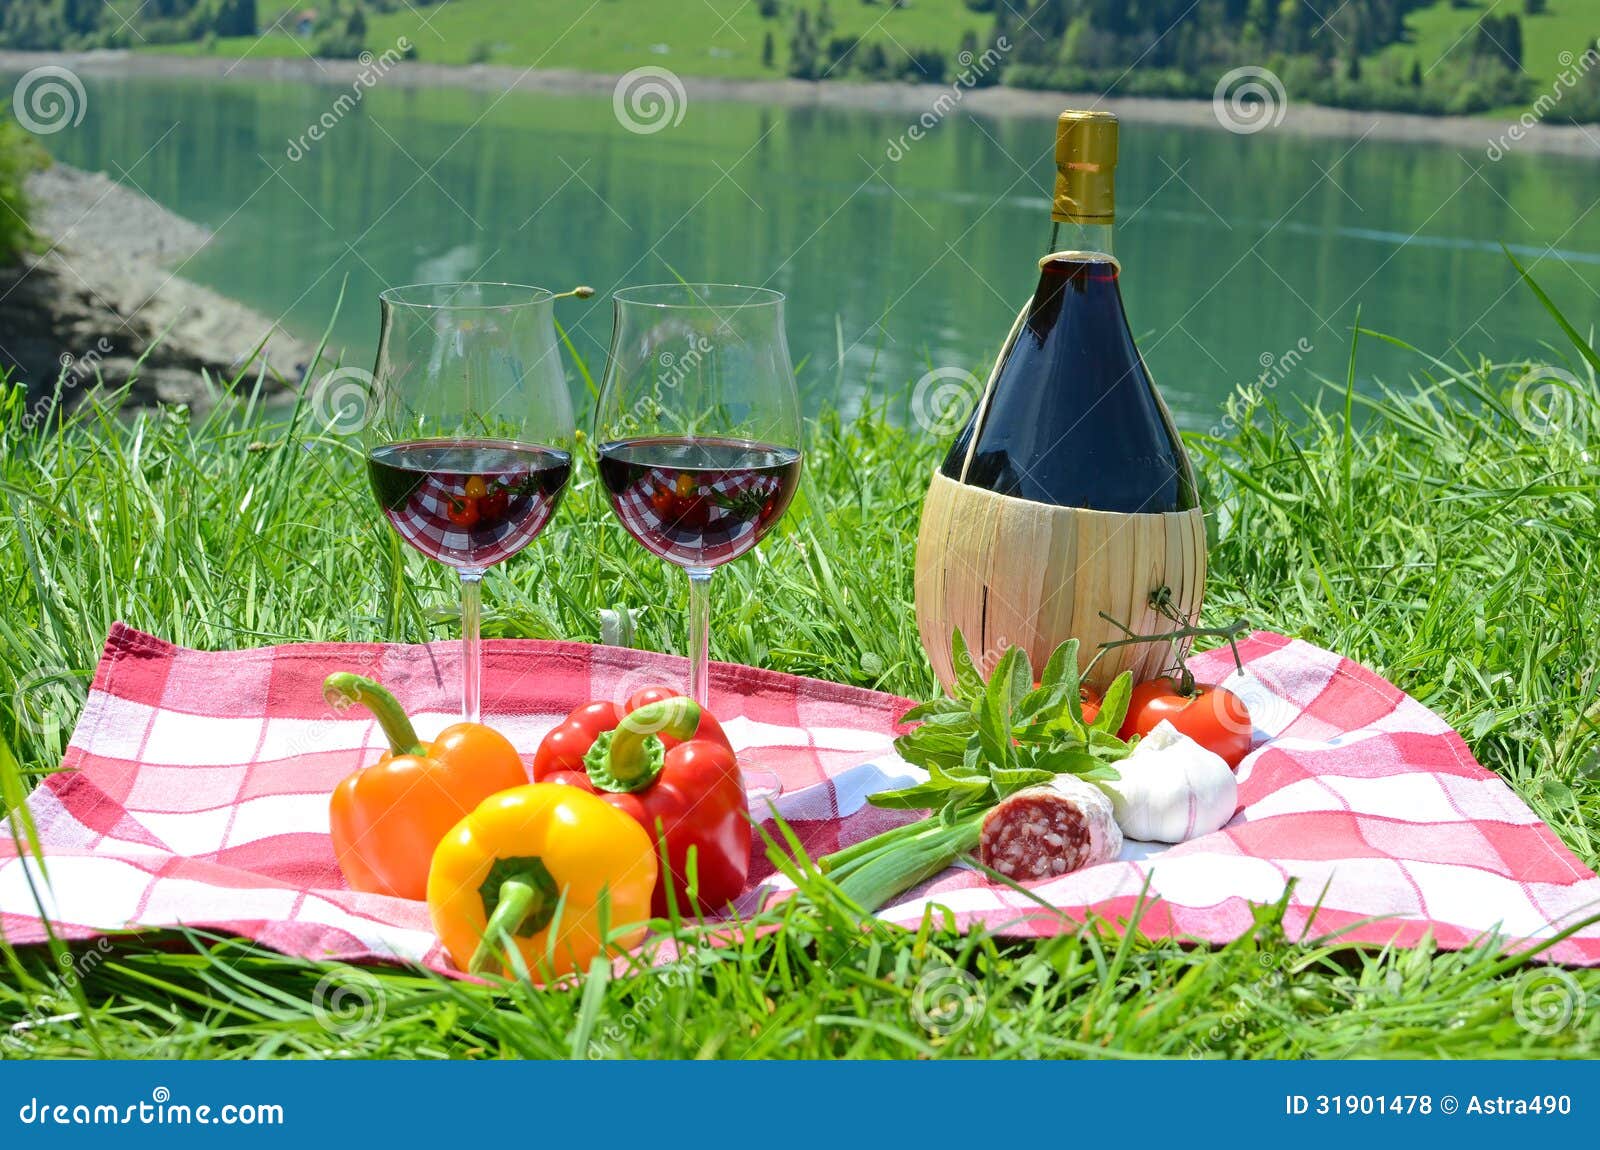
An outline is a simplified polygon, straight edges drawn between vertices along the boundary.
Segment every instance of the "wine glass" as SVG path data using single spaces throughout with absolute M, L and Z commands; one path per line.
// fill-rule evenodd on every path
M 374 493 L 392 528 L 413 548 L 456 571 L 460 581 L 462 635 L 462 713 L 465 721 L 478 722 L 481 714 L 480 584 L 487 569 L 519 552 L 539 534 L 554 513 L 570 473 L 574 420 L 554 322 L 554 294 L 542 288 L 499 283 L 443 283 L 397 287 L 381 293 L 381 327 L 374 379 L 375 412 L 366 432 L 368 472 Z
M 798 485 L 802 465 L 800 408 L 784 327 L 784 295 L 768 289 L 726 284 L 666 284 L 627 288 L 614 294 L 614 330 L 594 425 L 600 477 L 619 521 L 647 550 L 686 571 L 689 588 L 689 695 L 701 706 L 708 704 L 709 586 L 714 569 L 750 551 L 784 514 Z M 776 795 L 782 785 L 770 771 L 746 768 L 745 781 L 751 799 Z

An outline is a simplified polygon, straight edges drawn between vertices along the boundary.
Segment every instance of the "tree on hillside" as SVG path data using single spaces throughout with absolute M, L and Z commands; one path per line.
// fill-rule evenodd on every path
M 882 44 L 876 41 L 872 41 L 861 47 L 855 55 L 855 67 L 860 74 L 871 79 L 888 79 L 891 74 L 891 67 L 886 50 Z
M 789 42 L 788 73 L 791 77 L 812 80 L 817 79 L 820 71 L 819 59 L 820 47 L 818 35 L 813 26 L 809 10 L 797 6 Z
M 219 0 L 217 11 L 211 23 L 211 29 L 217 36 L 254 36 L 257 31 L 257 9 L 256 0 Z
M 1245 21 L 1247 27 L 1255 30 L 1262 40 L 1270 38 L 1276 22 L 1277 10 L 1270 0 L 1249 0 Z
M 902 77 L 913 82 L 922 83 L 941 83 L 945 80 L 948 62 L 942 49 L 936 46 L 915 46 L 908 49 L 906 60 L 902 68 Z
M 79 35 L 86 35 L 96 30 L 103 7 L 99 0 L 62 0 L 62 20 L 68 30 Z
M 314 43 L 313 50 L 317 55 L 332 58 L 356 58 L 365 50 L 368 29 L 364 9 L 360 3 L 356 3 L 346 12 L 336 6 L 332 7 L 321 30 Z
M 1514 71 L 1521 71 L 1523 52 L 1522 32 L 1520 18 L 1512 13 L 1499 18 L 1491 13 L 1482 17 L 1477 26 L 1473 49 L 1475 55 L 1499 60 Z
M 60 47 L 65 31 L 58 11 L 25 5 L 8 7 L 0 15 L 0 44 L 23 50 L 38 50 Z

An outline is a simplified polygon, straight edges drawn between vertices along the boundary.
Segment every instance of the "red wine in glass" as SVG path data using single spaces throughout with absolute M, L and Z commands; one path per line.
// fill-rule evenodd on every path
M 419 440 L 374 447 L 368 458 L 369 477 L 380 507 L 401 538 L 426 556 L 457 569 L 481 571 L 521 551 L 538 535 L 556 509 L 571 471 L 571 454 L 553 448 L 499 440 Z
M 609 442 L 598 447 L 599 472 L 615 512 L 626 529 L 651 552 L 684 568 L 708 569 L 730 561 L 749 551 L 783 515 L 798 485 L 802 456 L 796 449 L 737 439 L 689 437 L 646 437 Z

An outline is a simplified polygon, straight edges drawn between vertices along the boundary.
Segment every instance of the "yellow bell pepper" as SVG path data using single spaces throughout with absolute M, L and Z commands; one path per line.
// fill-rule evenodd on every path
M 598 798 L 575 787 L 539 783 L 512 788 L 485 799 L 444 837 L 434 854 L 426 888 L 433 927 L 456 965 L 474 974 L 509 969 L 507 946 L 515 946 L 530 973 L 558 975 L 581 969 L 610 945 L 623 950 L 639 942 L 645 932 L 659 865 L 650 837 L 636 821 Z

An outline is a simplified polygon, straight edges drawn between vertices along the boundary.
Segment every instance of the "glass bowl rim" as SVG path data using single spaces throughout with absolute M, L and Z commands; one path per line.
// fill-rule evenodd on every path
M 611 296 L 616 303 L 632 306 L 687 310 L 705 309 L 714 310 L 733 310 L 781 305 L 787 298 L 786 294 L 771 288 L 735 283 L 684 283 L 674 282 L 634 285 L 617 289 Z M 701 299 L 687 298 L 671 299 L 649 298 L 651 293 L 690 292 L 704 291 L 710 298 Z M 724 292 L 744 294 L 741 300 L 726 300 L 714 298 Z
M 405 284 L 386 288 L 378 294 L 381 302 L 388 306 L 424 311 L 492 311 L 509 310 L 547 303 L 555 298 L 555 293 L 549 289 L 532 285 L 502 281 L 437 281 Z M 518 298 L 492 302 L 479 301 L 465 302 L 440 302 L 432 300 L 408 298 L 412 293 L 438 292 L 442 294 L 448 289 L 461 289 L 465 288 L 483 289 L 487 288 L 504 290 L 509 293 L 525 293 Z

